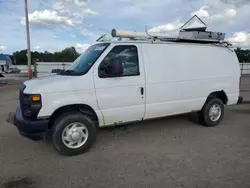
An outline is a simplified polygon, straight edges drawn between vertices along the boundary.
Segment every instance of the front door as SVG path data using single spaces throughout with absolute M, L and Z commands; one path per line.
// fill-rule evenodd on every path
M 94 79 L 97 99 L 99 107 L 103 115 L 104 119 L 105 125 L 118 124 L 126 122 L 141 120 L 145 114 L 145 86 L 144 69 L 140 51 L 139 49 L 139 45 L 128 45 L 130 44 L 118 45 L 112 44 L 108 49 L 110 50 L 106 55 L 103 60 L 99 62 L 95 65 L 94 72 Z M 122 70 L 119 75 L 105 73 L 105 76 L 103 76 L 104 67 L 109 67 L 111 64 L 117 66 Z

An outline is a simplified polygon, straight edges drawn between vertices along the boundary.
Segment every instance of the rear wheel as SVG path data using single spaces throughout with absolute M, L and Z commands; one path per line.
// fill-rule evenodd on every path
M 216 98 L 212 97 L 214 98 L 209 98 L 202 109 L 199 113 L 199 119 L 200 123 L 204 125 L 209 127 L 213 127 L 219 124 L 222 119 L 224 115 L 224 105 L 222 101 L 220 99 Z
M 67 113 L 63 114 L 55 121 L 52 132 L 52 142 L 54 147 L 60 154 L 69 156 L 74 155 L 78 155 L 83 153 L 87 151 L 91 146 L 95 140 L 96 138 L 97 133 L 97 129 L 95 124 L 90 118 L 83 114 L 78 112 L 69 112 L 71 113 Z

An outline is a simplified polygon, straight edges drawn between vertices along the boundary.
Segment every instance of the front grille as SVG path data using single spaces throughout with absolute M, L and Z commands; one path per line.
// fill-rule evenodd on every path
M 26 116 L 31 116 L 31 108 L 29 96 L 26 94 L 24 94 L 22 95 L 21 108 L 23 112 L 23 115 Z

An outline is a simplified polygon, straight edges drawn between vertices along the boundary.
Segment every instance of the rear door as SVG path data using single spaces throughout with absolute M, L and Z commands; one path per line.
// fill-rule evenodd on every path
M 103 115 L 104 119 L 105 125 L 117 124 L 125 122 L 134 121 L 140 120 L 144 118 L 145 112 L 145 83 L 144 68 L 139 44 L 111 44 L 102 57 L 98 61 L 95 65 L 94 70 L 94 79 L 97 99 L 99 107 Z M 100 68 L 104 64 L 108 64 L 111 59 L 122 62 L 123 74 L 119 76 L 108 76 L 104 78 L 100 78 Z

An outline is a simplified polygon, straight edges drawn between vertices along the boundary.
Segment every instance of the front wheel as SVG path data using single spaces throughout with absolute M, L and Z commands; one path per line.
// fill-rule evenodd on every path
M 90 118 L 83 114 L 78 112 L 69 112 L 71 113 L 66 113 L 61 115 L 55 122 L 52 132 L 52 142 L 54 147 L 60 154 L 68 156 L 77 155 L 81 154 L 87 151 L 95 140 L 97 135 L 97 130 L 96 126 L 92 120 Z
M 200 123 L 204 125 L 209 127 L 213 127 L 219 124 L 222 119 L 224 115 L 224 105 L 222 101 L 220 99 L 216 98 L 211 98 L 207 100 L 207 101 L 200 112 L 199 113 L 199 119 Z

